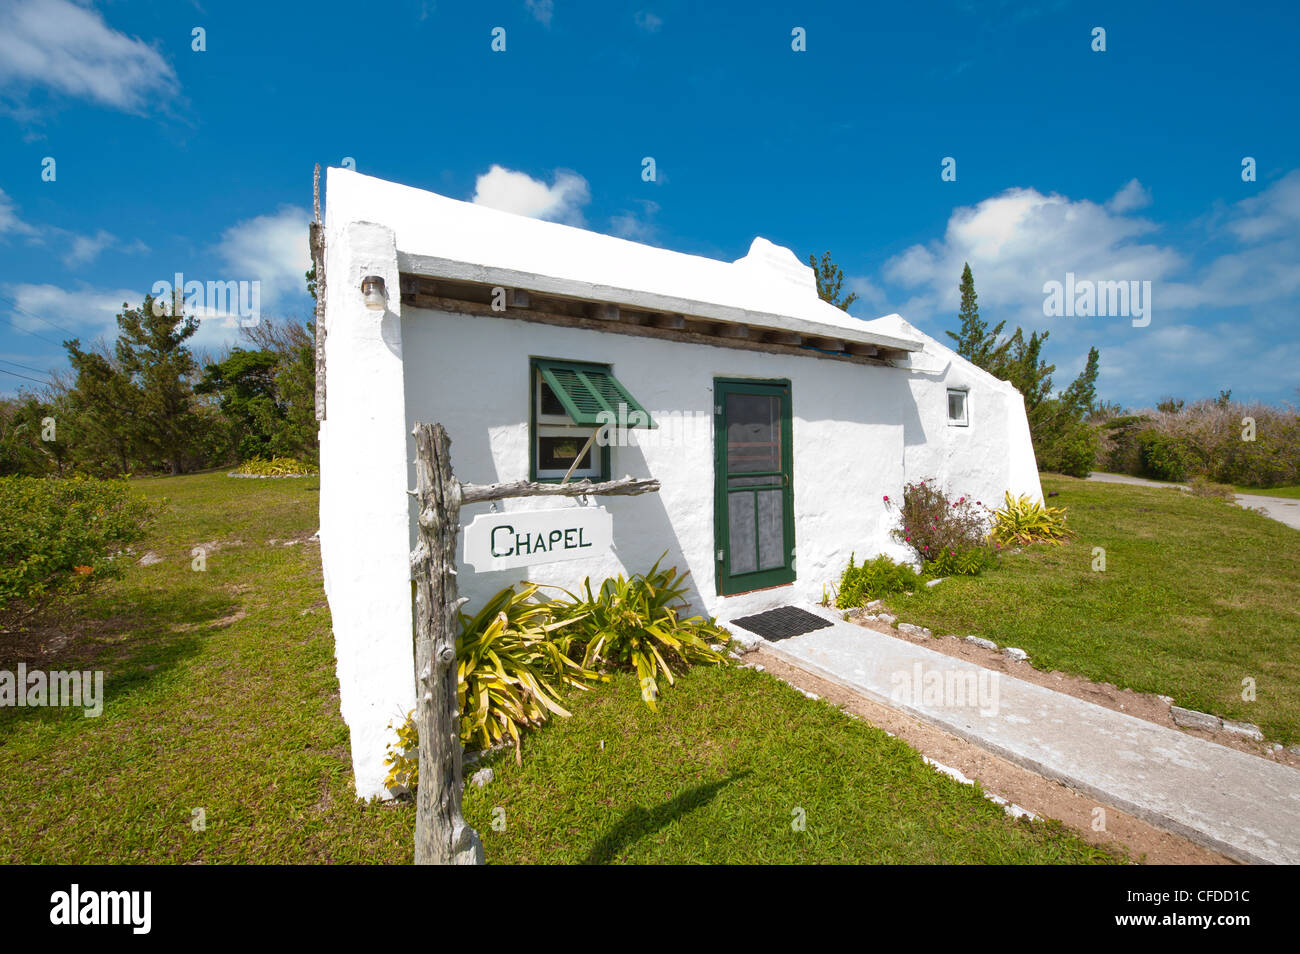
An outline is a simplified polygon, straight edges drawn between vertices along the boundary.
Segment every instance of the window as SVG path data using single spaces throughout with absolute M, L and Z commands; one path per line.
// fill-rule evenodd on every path
M 570 479 L 608 480 L 610 473 L 610 445 L 616 442 L 621 428 L 653 427 L 648 413 L 613 375 L 609 366 L 535 358 L 531 365 L 531 410 L 530 433 L 531 479 L 539 481 L 560 481 L 573 468 Z
M 948 412 L 948 423 L 952 426 L 968 426 L 968 408 L 967 404 L 968 392 L 962 389 L 948 389 L 947 394 Z

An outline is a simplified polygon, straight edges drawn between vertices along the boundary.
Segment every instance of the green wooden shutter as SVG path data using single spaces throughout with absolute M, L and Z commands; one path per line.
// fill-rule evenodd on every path
M 603 411 L 613 415 L 613 419 L 605 418 L 610 423 L 617 424 L 631 417 L 633 411 L 639 411 L 642 416 L 635 425 L 629 421 L 625 426 L 651 428 L 655 426 L 647 411 L 610 372 L 597 366 L 550 360 L 537 359 L 535 366 L 576 425 L 594 427 L 602 423 L 599 416 Z M 619 404 L 626 406 L 625 417 L 619 414 Z

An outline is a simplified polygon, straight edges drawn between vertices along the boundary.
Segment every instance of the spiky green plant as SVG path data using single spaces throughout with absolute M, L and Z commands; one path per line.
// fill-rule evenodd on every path
M 270 459 L 254 458 L 244 462 L 233 474 L 247 476 L 276 477 L 309 476 L 316 475 L 317 470 L 309 465 L 290 457 L 275 457 Z
M 680 671 L 692 664 L 726 664 L 725 650 L 714 650 L 712 643 L 728 644 L 730 635 L 712 620 L 697 616 L 683 618 L 680 613 L 687 607 L 685 579 L 688 573 L 681 573 L 675 568 L 660 569 L 661 557 L 649 572 L 626 578 L 621 575 L 604 581 L 594 594 L 589 577 L 584 582 L 581 595 L 568 594 L 569 602 L 559 601 L 552 608 L 557 618 L 576 623 L 568 638 L 583 645 L 582 668 L 599 667 L 633 669 L 638 675 L 643 701 L 652 709 L 657 708 L 660 677 L 674 685 L 674 669 Z
M 525 582 L 518 591 L 509 586 L 496 594 L 472 617 L 461 613 L 462 633 L 457 645 L 458 671 L 458 697 L 462 739 L 466 745 L 487 748 L 507 740 L 515 742 L 517 760 L 522 729 L 542 724 L 551 714 L 568 716 L 559 699 L 560 686 L 585 689 L 601 675 L 570 658 L 572 638 L 560 632 L 581 623 L 582 617 L 575 613 L 553 621 L 550 604 L 534 599 L 540 587 Z
M 1003 507 L 992 511 L 994 522 L 991 534 L 996 541 L 1003 544 L 1027 544 L 1043 542 L 1059 545 L 1072 535 L 1066 523 L 1066 509 L 1049 507 L 1024 495 L 1013 497 L 1007 490 Z

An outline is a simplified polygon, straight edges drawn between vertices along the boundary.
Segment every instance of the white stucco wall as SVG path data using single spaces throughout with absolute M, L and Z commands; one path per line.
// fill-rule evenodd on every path
M 392 231 L 371 223 L 327 221 L 327 252 L 326 345 L 327 415 L 320 428 L 321 468 L 321 545 L 325 588 L 333 621 L 341 713 L 349 728 L 355 780 L 360 796 L 385 795 L 383 757 L 391 735 L 387 725 L 415 706 L 413 636 L 408 539 L 407 466 L 399 282 Z M 388 311 L 372 311 L 364 306 L 360 292 L 361 278 L 378 274 L 391 292 Z
M 819 599 L 824 584 L 837 580 L 852 551 L 862 560 L 883 552 L 904 560 L 911 555 L 889 538 L 896 519 L 881 497 L 900 496 L 905 482 L 931 476 L 950 490 L 995 504 L 1005 489 L 1042 498 L 1020 395 L 894 315 L 864 323 L 879 338 L 922 345 L 904 367 L 871 366 L 801 355 L 782 355 L 400 306 L 399 261 L 411 262 L 411 248 L 447 255 L 458 245 L 433 236 L 452 227 L 511 224 L 492 209 L 473 214 L 441 196 L 416 216 L 410 204 L 426 194 L 330 169 L 327 238 L 326 358 L 327 418 L 321 425 L 321 536 L 326 590 L 333 618 L 342 713 L 349 728 L 358 794 L 386 796 L 382 783 L 389 724 L 415 705 L 409 554 L 415 531 L 412 425 L 440 421 L 451 435 L 454 470 L 467 483 L 526 479 L 529 474 L 529 358 L 546 357 L 607 364 L 661 425 L 659 433 L 612 449 L 611 476 L 656 476 L 663 486 L 658 494 L 592 500 L 614 515 L 614 549 L 598 558 L 487 574 L 461 564 L 458 581 L 471 610 L 501 588 L 525 578 L 573 589 L 584 579 L 645 571 L 667 550 L 666 564 L 690 570 L 690 599 L 695 610 L 727 619 L 801 599 Z M 714 377 L 790 380 L 793 418 L 793 479 L 797 581 L 790 586 L 720 598 L 715 584 L 713 389 Z M 746 306 L 764 298 L 762 261 L 782 261 L 760 245 L 740 263 L 711 263 L 601 237 L 583 239 L 627 285 L 638 278 L 617 256 L 626 245 L 668 265 L 689 258 L 682 275 L 703 281 L 739 267 Z M 366 310 L 359 290 L 363 275 L 383 276 L 390 296 L 385 312 Z M 951 427 L 946 420 L 948 386 L 969 387 L 969 427 Z M 531 498 L 505 501 L 506 511 L 578 506 L 576 500 Z M 578 230 L 520 219 L 537 242 Z M 495 281 L 491 268 L 473 263 L 465 268 L 476 280 Z M 658 276 L 661 297 L 689 287 Z M 806 302 L 798 310 L 806 319 L 826 311 Z M 489 507 L 464 507 L 462 526 Z M 710 307 L 731 309 L 724 294 Z M 620 289 L 634 304 L 641 291 Z M 856 321 L 837 311 L 836 324 Z M 790 286 L 790 274 L 772 280 Z
M 615 517 L 615 550 L 596 560 L 538 565 L 525 570 L 479 573 L 468 565 L 459 566 L 459 589 L 475 606 L 508 584 L 525 578 L 573 589 L 589 574 L 596 582 L 611 574 L 644 571 L 667 549 L 668 563 L 691 571 L 695 610 L 729 618 L 799 599 L 821 598 L 823 584 L 837 580 L 852 551 L 861 559 L 884 552 L 901 559 L 911 555 L 889 538 L 897 517 L 881 499 L 888 494 L 898 499 L 905 482 L 931 476 L 952 491 L 996 504 L 1005 488 L 1041 497 L 1036 470 L 1015 472 L 1017 432 L 1007 424 L 1020 402 L 1019 394 L 928 339 L 926 365 L 944 369 L 937 374 L 581 330 L 510 319 L 435 312 L 407 307 L 403 316 L 402 338 L 408 367 L 405 400 L 409 431 L 415 420 L 442 422 L 452 438 L 452 461 L 460 479 L 477 484 L 529 478 L 529 361 L 532 356 L 604 363 L 663 426 L 657 435 L 634 432 L 638 445 L 611 448 L 611 476 L 658 477 L 663 489 L 656 495 L 599 500 Z M 794 585 L 728 597 L 717 596 L 715 582 L 713 384 L 715 377 L 790 380 L 793 423 L 793 481 L 798 579 Z M 970 388 L 969 426 L 947 424 L 947 389 L 959 385 Z M 497 505 L 507 511 L 579 505 L 566 499 L 520 498 Z M 465 507 L 464 524 L 489 505 Z

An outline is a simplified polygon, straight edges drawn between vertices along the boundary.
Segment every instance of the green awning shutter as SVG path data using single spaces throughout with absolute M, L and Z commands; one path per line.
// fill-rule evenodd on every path
M 535 363 L 544 380 L 576 425 L 595 427 L 601 424 L 600 414 L 605 411 L 614 416 L 604 419 L 616 425 L 626 421 L 626 426 L 651 428 L 655 426 L 646 410 L 616 378 L 606 370 L 597 367 L 567 362 L 539 359 Z M 639 411 L 641 416 L 634 425 L 630 420 L 634 411 Z M 619 413 L 619 404 L 626 405 L 625 415 Z

